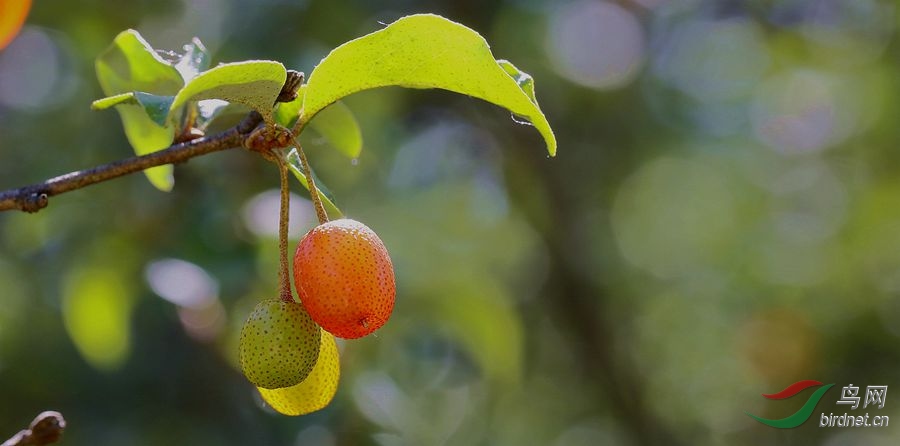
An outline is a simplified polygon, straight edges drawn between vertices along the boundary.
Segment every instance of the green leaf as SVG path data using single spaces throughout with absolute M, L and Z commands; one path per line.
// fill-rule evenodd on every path
M 164 126 L 172 103 L 175 97 L 171 96 L 161 96 L 140 92 L 135 92 L 134 96 L 138 104 L 142 106 L 147 114 L 153 121 L 161 126 Z
M 151 98 L 149 94 L 139 96 L 137 92 L 150 92 L 158 98 L 175 95 L 183 86 L 182 76 L 175 67 L 161 58 L 145 40 L 135 30 L 127 30 L 117 36 L 110 47 L 99 56 L 95 64 L 99 83 L 104 93 L 112 98 L 102 99 L 93 105 L 100 109 L 115 105 L 121 117 L 126 135 L 136 154 L 141 155 L 157 151 L 169 146 L 174 136 L 174 129 L 165 126 L 165 119 L 160 121 L 159 107 L 163 105 L 165 100 Z M 173 188 L 172 165 L 165 165 L 145 170 L 145 174 L 154 186 L 163 191 L 169 191 Z
M 412 88 L 439 88 L 479 98 L 503 107 L 532 123 L 545 139 L 549 155 L 555 155 L 557 144 L 552 129 L 534 99 L 533 85 L 520 85 L 521 79 L 514 79 L 513 74 L 526 75 L 513 67 L 514 74 L 495 60 L 486 41 L 476 32 L 464 26 L 436 15 L 425 14 L 408 16 L 400 19 L 381 30 L 343 44 L 326 56 L 310 75 L 299 125 L 305 125 L 317 113 L 338 99 L 358 91 L 387 86 L 400 86 Z
M 184 85 L 181 75 L 175 67 L 161 58 L 136 30 L 126 30 L 119 34 L 114 40 L 111 46 L 104 51 L 97 59 L 95 65 L 99 82 L 104 93 L 109 96 L 134 91 L 143 91 L 155 94 L 166 95 L 175 95 Z
M 91 107 L 94 110 L 104 110 L 123 103 L 129 103 L 133 104 L 136 103 L 134 92 L 128 92 L 106 97 L 92 102 Z
M 273 123 L 272 117 L 275 101 L 284 84 L 286 77 L 286 69 L 281 63 L 272 61 L 247 61 L 220 65 L 202 73 L 193 79 L 176 95 L 170 111 L 175 112 L 190 101 L 197 101 L 207 99 L 221 99 L 229 102 L 243 104 L 259 112 L 267 122 Z M 175 113 L 170 113 L 170 117 Z
M 363 143 L 361 131 L 354 114 L 343 102 L 338 101 L 325 108 L 309 123 L 309 127 L 323 137 L 335 148 L 341 153 L 351 159 L 359 158 Z
M 132 104 L 141 106 L 147 114 L 149 118 L 160 126 L 165 126 L 166 121 L 174 96 L 161 96 L 140 92 L 134 92 L 130 93 L 124 93 L 97 100 L 92 103 L 92 108 L 96 110 L 101 110 L 109 108 L 113 106 L 124 104 Z
M 305 176 L 297 149 L 292 149 L 287 158 L 289 169 L 307 191 L 309 190 L 309 186 Z M 330 218 L 340 218 L 343 214 L 335 205 L 332 198 L 325 192 L 321 180 L 312 173 L 317 186 L 318 194 Z
M 361 130 L 354 114 L 343 102 L 337 101 L 317 114 L 313 120 L 309 123 L 309 127 L 325 139 L 331 145 L 341 153 L 351 159 L 357 158 L 361 153 L 363 142 Z M 279 103 L 275 112 L 275 122 L 287 128 L 292 128 L 299 116 L 301 110 L 306 89 L 306 84 L 299 88 L 297 100 L 286 103 Z
M 173 142 L 175 130 L 173 126 L 161 126 L 149 117 L 143 106 L 123 103 L 117 106 L 116 110 L 120 114 L 127 139 L 134 149 L 137 155 L 149 154 L 167 147 Z M 165 192 L 171 191 L 174 185 L 173 170 L 173 165 L 164 165 L 143 170 L 151 183 L 158 189 Z
M 498 65 L 503 68 L 506 73 L 512 77 L 523 91 L 528 96 L 532 103 L 537 104 L 535 93 L 533 77 L 526 73 L 521 71 L 510 62 L 506 60 L 497 60 Z

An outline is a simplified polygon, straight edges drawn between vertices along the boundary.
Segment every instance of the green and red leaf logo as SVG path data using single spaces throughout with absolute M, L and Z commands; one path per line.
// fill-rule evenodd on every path
M 772 427 L 785 429 L 797 427 L 804 423 L 811 415 L 819 401 L 824 395 L 834 384 L 832 383 L 824 386 L 815 391 L 798 411 L 787 417 L 779 419 L 767 419 L 745 412 L 749 416 L 764 424 Z M 791 397 L 808 388 L 816 386 L 822 386 L 824 383 L 813 380 L 803 380 L 792 384 L 780 392 L 772 394 L 762 394 L 763 397 L 775 400 L 786 399 Z

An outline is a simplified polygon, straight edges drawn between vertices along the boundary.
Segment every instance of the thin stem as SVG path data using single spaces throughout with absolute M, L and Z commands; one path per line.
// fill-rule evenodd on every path
M 288 238 L 290 198 L 290 193 L 288 177 L 288 165 L 282 154 L 279 153 L 274 156 L 278 165 L 280 176 L 280 208 L 279 231 L 280 275 L 280 281 L 281 299 L 285 302 L 293 302 L 289 270 L 288 253 Z
M 218 151 L 242 146 L 247 136 L 261 120 L 258 114 L 252 113 L 246 119 L 236 126 L 221 133 L 184 142 L 150 154 L 128 158 L 83 170 L 72 172 L 24 187 L 0 192 L 0 211 L 17 210 L 28 212 L 36 212 L 47 206 L 49 197 L 57 195 L 160 165 L 181 163 L 195 157 Z
M 302 147 L 296 139 L 294 139 L 297 148 L 301 163 L 309 188 L 310 195 L 313 202 L 317 217 L 320 224 L 323 224 L 329 221 L 328 215 L 320 198 L 318 189 L 315 184 L 311 169 Z

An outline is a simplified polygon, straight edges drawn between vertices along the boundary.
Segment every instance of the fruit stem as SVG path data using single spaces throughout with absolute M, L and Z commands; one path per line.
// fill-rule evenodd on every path
M 294 302 L 291 289 L 291 284 L 289 276 L 288 249 L 288 240 L 290 197 L 290 193 L 288 177 L 288 164 L 284 158 L 283 154 L 276 154 L 274 157 L 278 165 L 280 176 L 280 207 L 279 230 L 279 244 L 280 266 L 279 272 L 280 286 L 280 297 L 283 302 Z
M 329 221 L 329 218 L 319 195 L 319 191 L 315 184 L 311 169 L 304 151 L 298 141 L 294 140 L 296 144 L 301 163 L 309 188 L 310 195 L 315 209 L 319 224 L 323 224 Z

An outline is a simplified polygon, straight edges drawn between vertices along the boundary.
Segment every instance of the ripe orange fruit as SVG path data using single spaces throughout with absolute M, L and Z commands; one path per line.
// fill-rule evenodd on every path
M 374 231 L 358 221 L 347 219 L 338 219 L 319 225 L 307 233 L 298 245 L 294 259 L 294 279 L 301 301 L 313 320 L 335 336 L 350 339 L 362 337 L 380 328 L 389 318 L 395 303 L 395 285 L 393 267 L 386 248 Z

